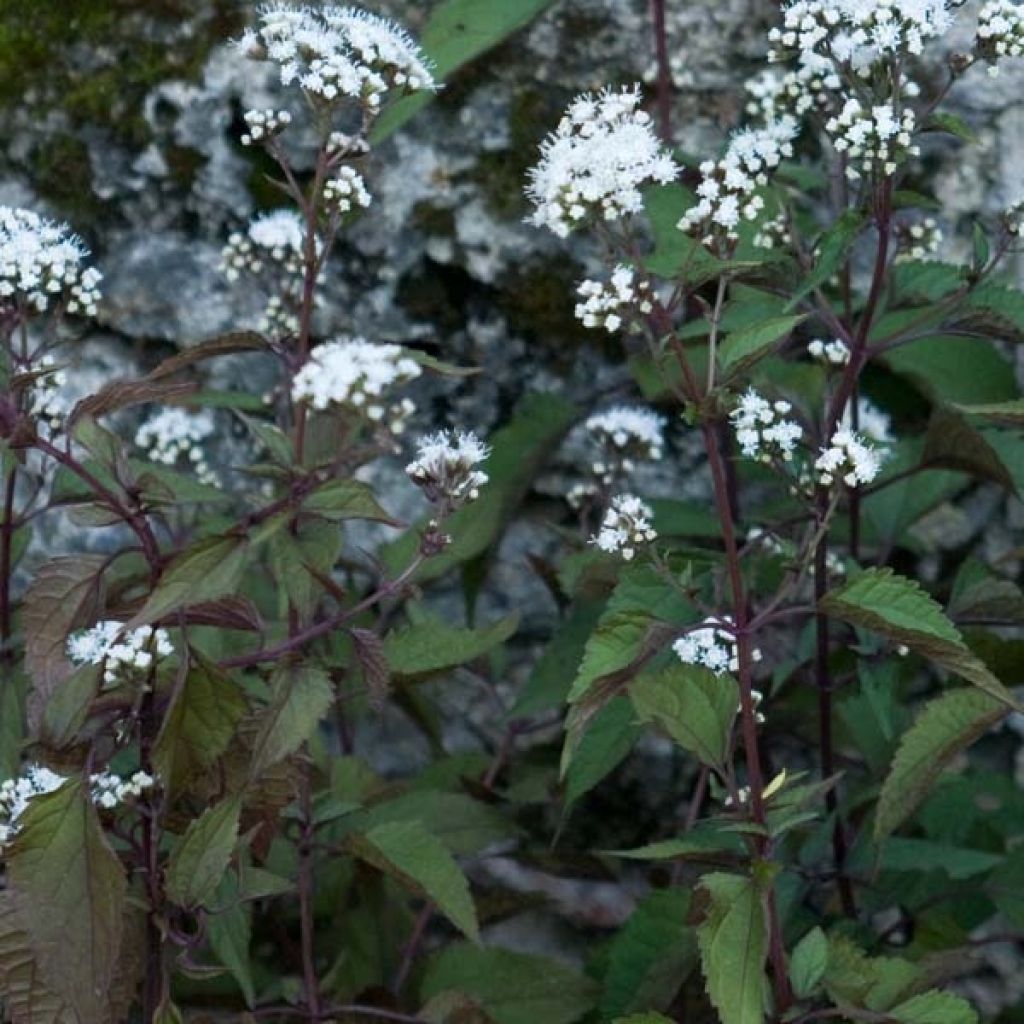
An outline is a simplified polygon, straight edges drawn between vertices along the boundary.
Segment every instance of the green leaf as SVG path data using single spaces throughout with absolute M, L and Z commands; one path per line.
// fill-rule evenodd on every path
M 815 265 L 796 291 L 789 303 L 788 308 L 792 309 L 807 295 L 827 282 L 839 270 L 867 220 L 861 211 L 849 209 L 843 212 L 833 225 L 820 238 L 816 248 Z
M 735 833 L 716 830 L 710 826 L 698 825 L 681 837 L 654 842 L 631 850 L 618 850 L 606 851 L 610 855 L 628 859 L 656 861 L 670 859 L 684 859 L 691 858 L 699 860 L 713 859 L 716 854 L 727 853 L 737 854 L 743 851 L 742 841 Z
M 935 870 L 942 871 L 955 881 L 985 873 L 1003 862 L 1002 855 L 952 846 L 948 843 L 916 838 L 889 837 L 880 852 L 880 865 L 884 870 L 908 872 L 916 875 Z
M 1007 710 L 1000 702 L 977 690 L 966 688 L 945 693 L 927 704 L 909 730 L 904 734 L 879 797 L 875 823 L 875 840 L 881 840 L 895 830 L 913 812 L 954 757 L 976 740 L 1006 715 Z
M 674 1024 L 671 1020 L 659 1013 L 649 1012 L 634 1014 L 627 1017 L 617 1018 L 612 1024 Z
M 323 519 L 302 516 L 293 528 L 277 531 L 269 539 L 267 547 L 274 579 L 280 588 L 278 596 L 279 611 L 283 619 L 287 615 L 289 604 L 303 616 L 310 615 L 323 594 L 322 578 L 329 575 L 338 558 L 342 544 L 342 532 L 335 524 Z
M 38 738 L 54 749 L 64 749 L 74 745 L 78 732 L 85 723 L 93 703 L 100 689 L 100 665 L 83 665 L 74 671 L 50 696 L 43 709 L 42 719 L 37 728 Z
M 491 437 L 491 454 L 482 467 L 490 478 L 478 500 L 448 518 L 445 530 L 454 539 L 445 551 L 425 562 L 415 574 L 415 580 L 423 582 L 440 577 L 456 566 L 481 556 L 497 543 L 513 513 L 527 493 L 536 475 L 557 449 L 560 442 L 571 426 L 576 415 L 576 408 L 562 397 L 548 393 L 529 394 L 520 404 L 511 422 Z M 381 557 L 386 567 L 394 574 L 401 572 L 410 564 L 418 551 L 423 524 L 381 549 Z
M 789 974 L 794 993 L 799 1000 L 811 997 L 823 978 L 828 962 L 828 942 L 821 928 L 815 927 L 804 936 L 793 950 L 789 965 Z
M 304 500 L 302 504 L 304 511 L 334 522 L 357 519 L 381 522 L 391 525 L 399 525 L 379 505 L 372 490 L 366 485 L 356 480 L 332 480 L 311 492 Z
M 603 977 L 603 990 L 599 1009 L 602 1020 L 611 1020 L 643 1008 L 667 1009 L 697 961 L 696 934 L 686 923 L 690 906 L 690 893 L 680 889 L 653 891 L 641 901 L 624 926 L 617 932 L 610 945 Z
M 452 626 L 431 615 L 389 635 L 384 640 L 384 655 L 393 674 L 399 677 L 421 677 L 473 661 L 510 638 L 518 627 L 519 613 L 513 613 L 482 629 L 466 629 Z
M 275 764 L 292 754 L 311 737 L 333 701 L 334 695 L 330 680 L 324 672 L 316 667 L 288 662 L 278 667 L 272 679 L 273 700 L 262 715 L 253 748 L 250 778 L 257 779 Z
M 967 285 L 967 268 L 960 265 L 945 263 L 934 260 L 901 260 L 890 268 L 891 284 L 895 294 L 902 300 L 924 300 L 932 304 Z M 923 311 L 913 310 L 910 315 L 916 315 Z
M 421 987 L 421 998 L 428 1000 L 447 992 L 463 993 L 478 1003 L 496 1024 L 572 1024 L 591 1010 L 597 1001 L 598 989 L 596 983 L 557 962 L 544 957 L 513 952 L 498 948 L 478 948 L 463 942 L 447 947 L 430 962 Z
M 926 132 L 937 131 L 953 135 L 968 143 L 977 143 L 977 136 L 963 118 L 955 114 L 944 111 L 936 111 L 929 116 L 922 130 Z M 936 1020 L 935 1024 L 940 1024 Z
M 998 425 L 1016 427 L 1024 426 L 1024 399 L 1016 399 L 1004 402 L 976 404 L 966 404 L 955 407 L 963 414 L 981 418 Z
M 479 927 L 467 879 L 450 852 L 436 837 L 417 821 L 396 822 L 379 825 L 365 833 L 350 839 L 349 848 L 357 856 L 393 876 L 416 893 L 433 902 L 446 917 L 469 938 L 475 942 L 479 940 Z
M 916 582 L 896 574 L 886 567 L 866 570 L 840 588 L 825 595 L 819 606 L 826 614 L 879 633 L 907 647 L 950 672 L 960 676 L 1010 707 L 1020 709 L 1017 701 L 969 649 L 958 631 L 939 606 Z
M 566 795 L 566 805 L 570 806 L 602 780 L 628 755 L 641 731 L 636 721 L 632 706 L 628 699 L 621 697 L 612 700 L 596 714 L 587 731 L 575 749 L 565 777 Z
M 20 818 L 22 827 L 6 855 L 9 883 L 21 910 L 20 914 L 38 970 L 41 983 L 85 1021 L 105 1021 L 109 1010 L 111 988 L 116 980 L 122 940 L 127 881 L 118 859 L 105 838 L 96 811 L 81 780 L 69 781 L 54 792 L 33 798 Z
M 241 579 L 249 546 L 242 537 L 224 536 L 206 538 L 193 545 L 174 560 L 162 574 L 155 588 L 140 611 L 129 623 L 129 629 L 156 621 L 181 608 L 214 600 L 236 592 Z
M 678 229 L 678 224 L 684 213 L 697 202 L 694 193 L 680 185 L 674 183 L 647 188 L 644 193 L 644 204 L 654 240 L 654 250 L 644 262 L 645 269 L 662 277 L 680 278 L 692 286 L 718 277 L 730 267 L 730 262 L 718 259 L 696 240 Z
M 1013 477 L 996 451 L 979 431 L 974 428 L 963 415 L 948 407 L 937 407 L 928 426 L 922 458 L 922 464 L 930 466 L 961 471 L 977 478 L 991 481 L 1013 492 L 1017 490 Z
M 869 957 L 843 935 L 829 936 L 829 959 L 824 981 L 826 990 L 831 999 L 839 1005 L 852 1005 L 878 1012 L 887 1010 L 920 984 L 920 970 L 908 961 L 893 957 Z
M 238 881 L 232 872 L 225 872 L 217 889 L 215 904 L 218 910 L 206 917 L 206 934 L 212 950 L 220 962 L 227 968 L 238 984 L 249 1008 L 254 1006 L 256 997 L 250 960 L 250 947 L 252 935 L 252 909 L 241 902 Z
M 46 703 L 59 685 L 71 675 L 73 669 L 66 655 L 66 643 L 69 632 L 93 624 L 102 604 L 104 591 L 102 573 L 107 564 L 106 556 L 77 554 L 51 560 L 38 568 L 25 594 L 22 616 L 25 641 L 25 666 L 32 682 L 27 702 L 28 725 L 33 731 L 39 727 Z
M 978 1015 L 966 1000 L 950 993 L 934 990 L 913 997 L 887 1011 L 888 1016 L 902 1024 L 978 1024 Z
M 896 373 L 911 380 L 932 400 L 949 404 L 965 403 L 970 404 L 1003 402 L 1014 399 L 1018 396 L 1012 365 L 994 344 L 982 339 L 968 339 L 952 336 L 934 336 L 911 341 L 883 353 L 878 358 Z
M 629 686 L 630 696 L 640 718 L 660 726 L 684 749 L 696 755 L 703 763 L 716 768 L 723 767 L 728 753 L 730 736 L 739 700 L 739 687 L 729 675 L 719 675 L 699 666 L 675 664 L 659 672 L 641 674 Z
M 787 337 L 806 317 L 803 315 L 774 317 L 731 333 L 722 341 L 718 353 L 719 364 L 724 374 L 729 377 L 734 377 L 753 365 L 760 359 L 770 354 L 778 343 Z
M 1024 846 L 1018 845 L 1009 851 L 1001 864 L 988 879 L 985 885 L 985 891 L 990 896 L 999 912 L 1016 928 L 1024 928 Z
M 238 797 L 229 797 L 204 811 L 202 815 L 190 823 L 184 835 L 171 852 L 167 865 L 165 888 L 168 899 L 181 907 L 194 908 L 211 902 L 227 869 L 237 839 L 242 800 Z
M 227 749 L 248 707 L 243 691 L 226 672 L 193 651 L 189 653 L 192 663 L 184 680 L 175 690 L 154 745 L 153 760 L 162 784 L 172 800 L 194 780 L 210 769 Z
M 551 4 L 554 0 L 517 0 L 513 5 L 504 0 L 445 0 L 434 9 L 419 35 L 421 47 L 433 62 L 435 79 L 444 80 L 465 64 L 486 52 L 526 25 Z M 372 142 L 378 143 L 394 132 L 431 101 L 432 93 L 420 93 L 402 99 L 387 109 L 377 123 L 371 135 Z
M 721 1024 L 763 1024 L 767 992 L 765 966 L 768 944 L 768 932 L 761 895 L 751 879 L 733 875 L 713 873 L 702 876 L 700 884 L 710 903 L 705 919 L 697 926 L 698 945 L 709 998 L 719 1013 Z

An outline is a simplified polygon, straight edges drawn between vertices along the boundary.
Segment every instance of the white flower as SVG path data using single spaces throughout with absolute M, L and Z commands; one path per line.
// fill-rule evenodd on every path
M 652 411 L 640 407 L 616 406 L 592 415 L 585 421 L 584 428 L 601 448 L 601 455 L 592 464 L 591 469 L 601 482 L 608 486 L 617 476 L 631 474 L 638 460 L 659 460 L 663 455 L 665 419 Z
M 67 372 L 57 366 L 54 359 L 48 355 L 43 355 L 29 371 L 32 375 L 27 413 L 37 421 L 37 429 L 52 435 L 61 430 L 70 405 L 65 392 L 68 382 Z
M 836 150 L 849 158 L 846 170 L 847 177 L 854 181 L 863 174 L 876 174 L 881 177 L 891 176 L 908 156 L 919 156 L 920 148 L 911 141 L 916 125 L 914 112 L 908 107 L 899 112 L 890 104 L 879 104 L 867 109 L 854 97 L 847 99 L 839 113 L 827 121 L 825 127 Z
M 943 234 L 935 218 L 926 216 L 920 222 L 897 225 L 896 232 L 898 250 L 896 257 L 896 261 L 913 260 L 921 260 L 937 252 L 943 239 Z
M 391 432 L 400 433 L 414 406 L 407 399 L 396 405 L 385 405 L 384 396 L 389 389 L 420 376 L 420 365 L 398 345 L 371 343 L 360 337 L 340 337 L 314 349 L 307 362 L 293 378 L 292 397 L 295 402 L 305 402 L 315 409 L 324 410 L 333 405 L 342 406 L 359 413 L 375 424 L 388 419 Z
M 619 329 L 625 320 L 631 319 L 634 314 L 647 315 L 653 310 L 650 294 L 650 284 L 646 280 L 638 279 L 634 268 L 619 263 L 614 269 L 608 281 L 584 280 L 577 289 L 580 300 L 575 307 L 575 315 L 586 328 L 603 328 L 612 333 Z
M 642 209 L 642 187 L 652 183 L 668 183 L 678 177 L 679 167 L 654 134 L 650 116 L 640 108 L 641 96 L 639 85 L 617 91 L 607 89 L 597 95 L 583 94 L 572 102 L 556 129 L 542 144 L 540 162 L 530 171 L 526 194 L 535 207 L 531 222 L 564 237 L 589 218 L 616 220 Z
M 689 630 L 672 644 L 672 649 L 683 664 L 701 665 L 718 674 L 727 672 L 736 673 L 739 669 L 738 646 L 734 630 L 734 622 L 728 615 L 719 619 L 709 618 L 696 628 Z M 761 660 L 761 652 L 755 648 L 750 655 L 755 662 Z
M 857 401 L 857 428 L 868 440 L 877 444 L 891 444 L 895 439 L 891 431 L 891 419 L 887 413 L 877 407 L 866 397 L 860 396 Z M 842 427 L 853 431 L 853 420 L 851 407 L 847 404 L 841 423 Z
M 610 554 L 619 554 L 626 561 L 631 561 L 639 548 L 656 540 L 657 534 L 652 525 L 653 511 L 644 501 L 630 494 L 620 494 L 612 499 L 611 506 L 605 514 L 599 531 L 590 541 L 601 550 Z
M 104 684 L 110 686 L 135 679 L 141 673 L 148 673 L 156 660 L 168 657 L 174 652 L 167 630 L 146 625 L 134 630 L 125 630 L 124 623 L 107 619 L 89 629 L 69 636 L 67 642 L 67 653 L 70 660 L 77 665 L 102 665 Z
M 835 366 L 842 366 L 848 364 L 850 357 L 850 349 L 843 340 L 836 338 L 826 342 L 821 339 L 815 339 L 808 343 L 807 349 L 810 356 L 818 361 Z
M 770 463 L 776 458 L 791 462 L 796 447 L 803 437 L 803 428 L 795 421 L 785 418 L 792 408 L 790 403 L 782 400 L 771 402 L 752 389 L 739 398 L 739 403 L 730 415 L 737 441 L 744 456 L 763 462 Z
M 490 449 L 474 433 L 442 431 L 419 440 L 416 459 L 407 465 L 406 471 L 412 481 L 422 488 L 430 502 L 458 505 L 475 500 L 479 495 L 479 490 L 489 479 L 486 473 L 476 467 L 490 455 Z
M 207 462 L 202 447 L 202 442 L 213 435 L 215 427 L 212 413 L 208 410 L 190 411 L 182 407 L 170 406 L 163 409 L 144 422 L 136 432 L 135 444 L 147 452 L 150 459 L 167 466 L 173 466 L 183 459 L 192 466 L 200 482 L 217 485 L 217 476 Z
M 365 209 L 371 205 L 372 199 L 362 176 L 353 167 L 343 166 L 336 171 L 336 175 L 325 183 L 323 193 L 328 208 L 341 214 L 346 214 L 357 208 Z
M 821 486 L 829 487 L 838 479 L 851 488 L 869 484 L 876 478 L 881 469 L 882 453 L 862 437 L 846 427 L 840 427 L 834 433 L 828 447 L 822 449 L 814 465 Z
M 737 229 L 741 222 L 756 220 L 764 208 L 764 202 L 756 189 L 767 184 L 769 176 L 785 157 L 793 154 L 792 142 L 797 133 L 797 121 L 788 115 L 761 128 L 747 129 L 734 135 L 723 158 L 717 162 L 707 161 L 700 166 L 702 180 L 696 190 L 699 201 L 685 212 L 677 226 L 683 232 L 694 235 L 706 246 L 734 242 L 738 237 Z
M 23 305 L 31 312 L 45 312 L 55 300 L 65 300 L 68 312 L 91 316 L 95 315 L 99 298 L 98 285 L 103 276 L 94 268 L 82 266 L 89 252 L 78 237 L 64 224 L 58 224 L 42 218 L 30 210 L 0 206 L 0 307 L 12 304 Z
M 315 103 L 332 105 L 344 100 L 357 101 L 372 114 L 380 108 L 382 98 L 391 90 L 403 93 L 436 90 L 428 59 L 408 34 L 395 23 L 353 7 L 300 8 L 276 3 L 259 9 L 257 28 L 246 33 L 237 45 L 250 59 L 271 61 L 279 65 L 281 85 L 297 85 Z
M 248 130 L 241 138 L 242 146 L 250 146 L 258 142 L 264 142 L 278 135 L 291 123 L 292 115 L 286 110 L 275 110 L 271 109 L 261 110 L 252 109 L 246 112 L 244 118 Z
M 1000 58 L 1024 56 L 1024 8 L 1010 0 L 988 0 L 980 8 L 975 47 L 978 55 L 992 64 L 990 71 L 998 71 L 996 63 Z

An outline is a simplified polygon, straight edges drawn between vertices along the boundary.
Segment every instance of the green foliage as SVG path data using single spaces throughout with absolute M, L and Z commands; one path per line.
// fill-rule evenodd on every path
M 165 884 L 168 898 L 180 906 L 192 908 L 207 904 L 215 894 L 227 868 L 237 837 L 241 807 L 241 799 L 235 797 L 224 800 L 208 809 L 190 824 L 186 832 L 175 846 L 168 861 Z

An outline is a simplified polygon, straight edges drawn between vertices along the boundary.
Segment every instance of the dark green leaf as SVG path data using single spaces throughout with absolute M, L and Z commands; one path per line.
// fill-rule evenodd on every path
M 193 821 L 172 851 L 167 865 L 165 888 L 168 899 L 181 907 L 194 908 L 211 902 L 227 869 L 237 838 L 242 801 L 237 797 L 229 797 L 203 812 L 201 816 Z

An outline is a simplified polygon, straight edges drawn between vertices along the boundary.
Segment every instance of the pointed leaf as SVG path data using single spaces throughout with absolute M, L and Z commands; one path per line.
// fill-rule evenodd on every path
M 184 835 L 172 851 L 167 865 L 165 889 L 168 899 L 180 906 L 190 908 L 198 907 L 212 900 L 228 866 L 237 839 L 241 805 L 240 797 L 230 797 L 209 808 L 190 824 Z
M 278 762 L 292 754 L 311 737 L 333 701 L 334 695 L 330 680 L 323 671 L 312 666 L 288 663 L 276 670 L 273 682 L 274 699 L 262 716 L 258 733 L 254 742 L 250 777 L 256 779 Z

